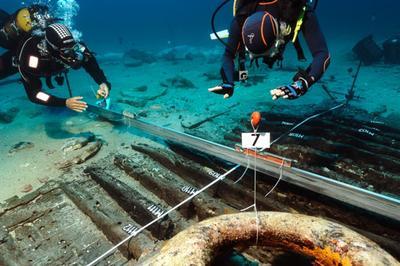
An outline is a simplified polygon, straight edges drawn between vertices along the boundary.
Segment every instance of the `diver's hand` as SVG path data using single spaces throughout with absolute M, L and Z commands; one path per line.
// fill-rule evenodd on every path
M 102 83 L 102 85 L 101 83 L 97 92 L 97 94 L 99 98 L 103 98 L 105 99 L 109 97 L 109 94 L 110 90 L 107 84 L 106 83 Z
M 308 89 L 308 85 L 306 81 L 302 79 L 299 79 L 299 80 L 295 82 L 291 85 L 283 86 L 276 89 L 270 91 L 273 100 L 276 100 L 280 98 L 286 99 L 293 100 L 298 98 L 306 93 Z
M 230 98 L 233 95 L 234 91 L 234 85 L 230 84 L 222 84 L 213 88 L 208 89 L 209 92 L 212 92 L 217 94 L 224 95 L 224 99 Z
M 73 97 L 66 100 L 66 107 L 72 110 L 77 112 L 81 112 L 86 111 L 86 110 L 88 106 L 86 102 L 82 101 L 79 101 L 83 99 L 83 97 L 79 97 L 81 96 L 77 97 Z

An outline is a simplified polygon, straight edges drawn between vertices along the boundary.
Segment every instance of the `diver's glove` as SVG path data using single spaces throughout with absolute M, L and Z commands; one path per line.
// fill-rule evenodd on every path
M 96 103 L 96 105 L 102 108 L 109 110 L 111 105 L 110 90 L 111 85 L 107 82 L 106 82 L 99 85 L 99 88 L 97 92 L 96 97 L 98 100 Z
M 220 85 L 213 88 L 211 88 L 207 91 L 222 95 L 224 96 L 224 99 L 230 98 L 234 93 L 234 85 L 232 84 L 224 83 Z
M 305 94 L 308 90 L 309 86 L 307 81 L 303 78 L 300 78 L 292 84 L 290 85 L 280 87 L 276 89 L 270 91 L 270 92 L 274 101 L 280 98 L 292 100 L 296 99 Z
M 100 99 L 101 98 L 105 98 L 105 99 L 109 97 L 110 91 L 110 85 L 111 87 L 110 83 L 106 82 L 105 82 L 99 85 L 99 87 L 98 92 L 97 90 L 96 98 Z

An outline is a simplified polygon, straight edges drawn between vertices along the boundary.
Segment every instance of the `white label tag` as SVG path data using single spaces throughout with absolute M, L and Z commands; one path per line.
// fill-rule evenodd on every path
M 256 148 L 261 149 L 266 149 L 270 148 L 271 143 L 270 142 L 270 133 L 242 133 L 242 148 L 248 149 L 252 149 Z
M 125 226 L 121 229 L 130 235 L 136 236 L 140 230 L 141 229 L 137 227 L 130 224 L 129 224 Z
M 50 97 L 49 95 L 42 92 L 38 92 L 40 93 L 37 93 L 36 98 L 42 101 L 46 102 L 48 101 Z
M 37 69 L 36 68 L 38 67 L 39 59 L 39 58 L 34 56 L 30 56 L 29 59 L 29 67 Z

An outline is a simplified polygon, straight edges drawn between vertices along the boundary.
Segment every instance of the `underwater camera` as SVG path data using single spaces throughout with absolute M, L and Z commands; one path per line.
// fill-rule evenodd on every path
M 234 79 L 235 81 L 239 81 L 243 82 L 248 80 L 249 76 L 249 72 L 246 70 L 239 70 L 241 71 L 236 70 L 234 75 Z
M 248 71 L 246 70 L 242 71 L 239 71 L 239 81 L 246 81 L 248 79 L 249 75 Z

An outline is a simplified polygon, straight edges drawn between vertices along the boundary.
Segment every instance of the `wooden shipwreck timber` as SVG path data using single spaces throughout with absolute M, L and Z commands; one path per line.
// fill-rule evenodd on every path
M 289 112 L 283 108 L 275 107 L 267 113 L 262 113 L 263 119 L 259 132 L 271 132 L 272 140 L 279 139 L 268 152 L 291 159 L 295 162 L 293 166 L 337 180 L 352 184 L 375 192 L 399 199 L 400 195 L 400 126 L 397 120 L 383 118 L 374 113 L 369 113 L 362 110 L 350 107 L 346 107 L 313 119 L 291 132 L 291 129 L 306 118 L 318 113 L 318 111 L 309 112 L 316 107 L 308 106 L 292 107 Z M 247 117 L 241 119 L 240 125 L 227 132 L 219 139 L 212 139 L 220 144 L 222 138 L 225 145 L 230 146 L 240 143 L 240 132 L 251 132 L 252 130 Z M 189 133 L 204 137 L 206 133 L 199 129 Z
M 12 199 L 1 207 L 0 265 L 83 265 L 88 264 L 114 245 L 157 217 L 215 179 L 228 166 L 212 158 L 195 155 L 177 145 L 164 146 L 154 142 L 147 141 L 143 143 L 137 142 L 125 146 L 119 153 L 110 155 L 89 165 L 80 167 L 72 174 L 65 173 L 61 181 L 48 183 L 40 189 L 20 199 Z M 241 183 L 234 184 L 243 172 L 239 171 L 229 177 L 139 234 L 123 245 L 117 251 L 98 264 L 101 265 L 150 264 L 152 256 L 161 254 L 159 250 L 173 237 L 187 228 L 209 218 L 229 214 L 233 215 L 253 203 L 253 185 L 251 173 L 244 177 Z M 266 199 L 263 194 L 273 186 L 275 180 L 260 175 L 258 184 L 257 205 L 259 211 L 277 211 L 294 214 L 292 219 L 288 213 L 285 220 L 295 222 L 298 218 L 295 214 L 300 213 L 322 217 L 345 225 L 374 241 L 396 257 L 400 257 L 399 243 L 400 235 L 394 222 L 368 214 L 307 192 L 296 189 L 286 183 L 279 187 Z M 266 263 L 286 254 L 285 250 L 290 249 L 300 252 L 284 241 L 275 248 L 255 247 L 253 231 L 246 242 L 226 242 L 222 239 L 235 234 L 213 236 L 224 245 L 218 247 L 210 258 L 218 257 L 218 251 L 225 252 L 230 248 L 235 248 L 249 259 Z M 336 227 L 332 227 L 326 233 L 341 240 Z M 321 255 L 313 257 L 311 253 L 307 253 L 310 264 Z M 383 257 L 395 261 L 391 256 L 382 251 Z M 242 237 L 251 229 L 243 228 Z M 319 245 L 322 251 L 327 247 L 324 243 Z M 247 213 L 245 217 L 255 217 L 253 213 Z M 243 220 L 238 219 L 237 224 L 243 226 Z

